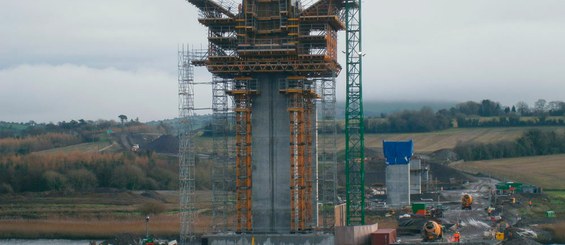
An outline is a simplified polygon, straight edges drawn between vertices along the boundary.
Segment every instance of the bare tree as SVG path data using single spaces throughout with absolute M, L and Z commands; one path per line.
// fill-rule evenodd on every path
M 538 99 L 534 104 L 534 109 L 537 114 L 542 114 L 546 111 L 546 107 L 547 101 L 544 99 Z
M 524 116 L 530 113 L 530 109 L 528 104 L 527 103 L 523 101 L 519 101 L 518 103 L 517 101 L 516 108 L 518 112 L 519 112 L 521 116 Z

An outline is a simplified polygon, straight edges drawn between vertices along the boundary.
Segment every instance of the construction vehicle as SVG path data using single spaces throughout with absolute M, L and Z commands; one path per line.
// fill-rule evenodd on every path
M 437 222 L 433 221 L 430 220 L 425 223 L 422 229 L 422 233 L 423 241 L 426 242 L 430 242 L 437 241 L 441 239 L 443 234 L 443 229 L 441 225 Z
M 510 229 L 510 224 L 505 221 L 502 220 L 496 225 L 495 230 L 495 236 L 496 240 L 501 241 L 502 241 L 506 240 L 512 236 Z
M 468 209 L 469 210 L 471 210 L 472 209 L 471 204 L 472 206 L 473 199 L 471 195 L 469 194 L 465 194 L 462 196 L 461 203 L 462 210 Z

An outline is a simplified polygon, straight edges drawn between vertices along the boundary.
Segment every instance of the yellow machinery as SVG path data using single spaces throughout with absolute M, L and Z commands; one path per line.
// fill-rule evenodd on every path
M 443 233 L 442 228 L 442 226 L 438 223 L 434 221 L 427 221 L 424 225 L 422 229 L 422 233 L 423 241 L 428 242 L 436 241 L 442 238 Z
M 473 200 L 472 196 L 468 194 L 464 194 L 462 197 L 461 201 L 462 209 L 464 210 L 466 209 L 471 210 L 472 208 L 472 204 Z
M 496 240 L 501 241 L 503 241 L 505 237 L 504 232 L 496 232 L 495 236 Z

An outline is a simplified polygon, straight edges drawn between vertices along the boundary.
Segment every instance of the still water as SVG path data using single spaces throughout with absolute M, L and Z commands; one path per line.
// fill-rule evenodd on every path
M 51 239 L 42 239 L 34 240 L 14 239 L 0 239 L 0 245 L 89 245 L 90 240 L 71 240 Z M 97 245 L 98 244 L 102 241 L 97 241 Z

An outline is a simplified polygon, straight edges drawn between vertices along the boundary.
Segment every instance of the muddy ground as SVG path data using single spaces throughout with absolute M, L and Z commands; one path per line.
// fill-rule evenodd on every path
M 540 228 L 539 224 L 553 221 L 548 219 L 539 219 L 531 220 L 524 214 L 528 208 L 528 202 L 532 196 L 519 194 L 498 196 L 494 195 L 495 185 L 500 181 L 493 178 L 470 176 L 442 164 L 429 164 L 431 176 L 437 176 L 426 189 L 426 183 L 421 184 L 424 192 L 427 188 L 429 192 L 411 196 L 412 202 L 426 203 L 430 210 L 439 208 L 443 209 L 443 215 L 438 217 L 413 215 L 409 208 L 393 210 L 378 206 L 368 213 L 374 215 L 372 219 L 383 224 L 379 227 L 398 228 L 398 238 L 400 244 L 412 244 L 422 242 L 421 229 L 424 223 L 430 219 L 438 220 L 444 227 L 443 238 L 437 241 L 446 242 L 452 241 L 453 234 L 457 231 L 461 233 L 461 242 L 481 242 L 487 244 L 535 244 L 548 243 L 552 241 L 551 234 Z M 473 198 L 473 205 L 471 210 L 462 210 L 460 200 L 464 193 L 472 194 Z M 506 236 L 505 241 L 496 241 L 495 236 L 497 231 L 503 231 Z M 371 197 L 377 200 L 385 200 L 385 196 L 376 195 Z M 490 206 L 495 209 L 489 214 L 486 209 Z M 511 202 L 511 197 L 515 198 L 515 203 Z

